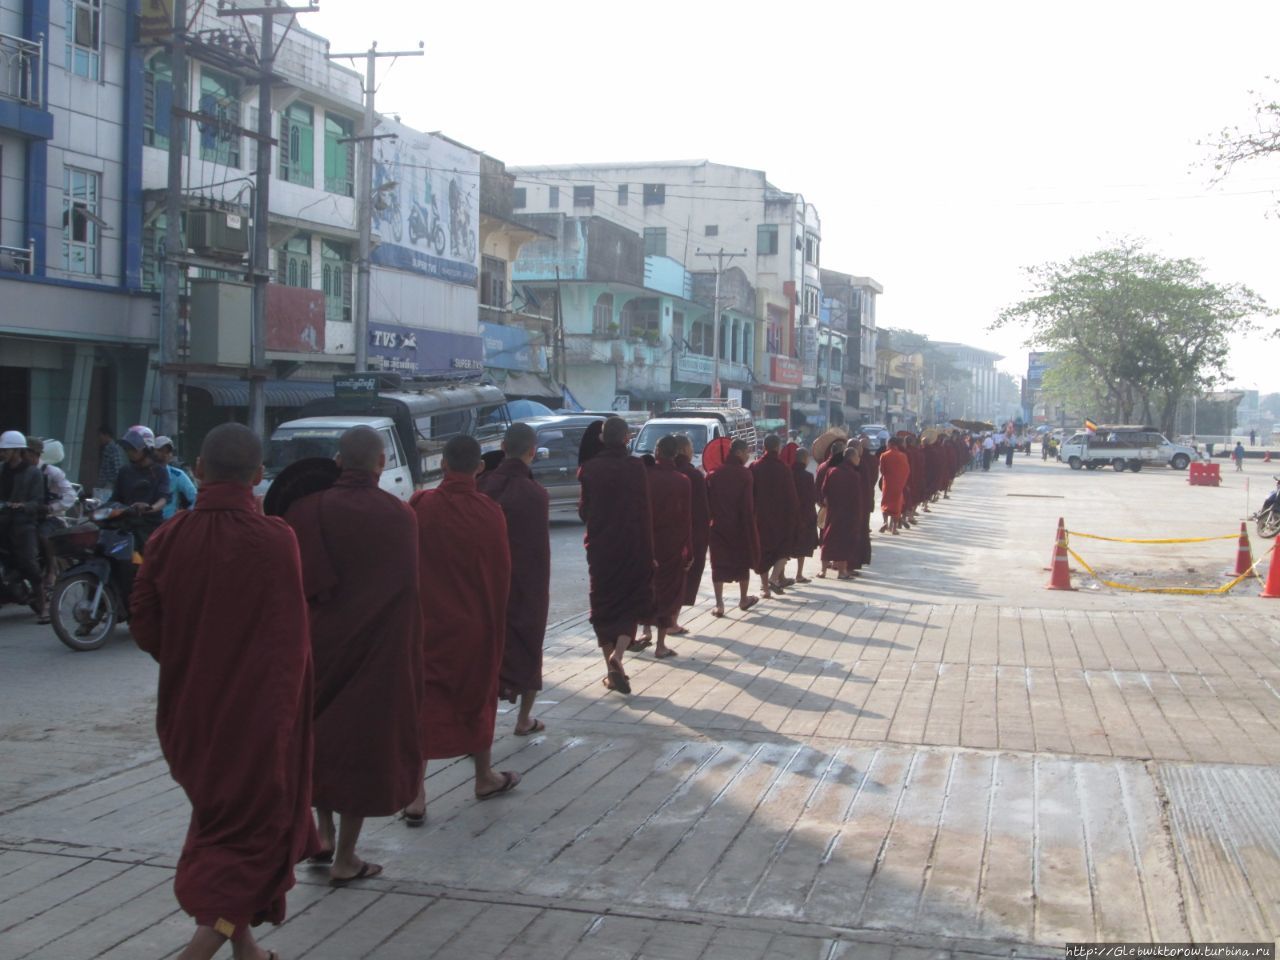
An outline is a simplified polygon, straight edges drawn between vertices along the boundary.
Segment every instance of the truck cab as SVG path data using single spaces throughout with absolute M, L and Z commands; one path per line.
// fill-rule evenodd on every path
M 721 437 L 745 440 L 754 454 L 758 444 L 758 435 L 750 412 L 727 401 L 704 399 L 676 400 L 669 411 L 660 414 L 646 422 L 633 442 L 632 451 L 635 455 L 653 454 L 661 437 L 670 434 L 689 436 L 693 449 L 692 465 L 701 469 L 703 452 L 709 443 Z

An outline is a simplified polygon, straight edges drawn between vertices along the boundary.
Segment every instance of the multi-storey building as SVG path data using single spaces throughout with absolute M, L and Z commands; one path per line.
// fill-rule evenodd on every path
M 872 278 L 852 275 L 822 268 L 821 281 L 823 295 L 838 304 L 832 315 L 844 317 L 847 342 L 843 375 L 844 413 L 849 422 L 865 422 L 875 419 L 880 415 L 876 399 L 877 342 L 876 305 L 878 296 L 883 293 L 883 287 Z
M 722 364 L 738 346 L 739 363 L 749 362 L 750 384 L 742 389 L 743 400 L 762 417 L 790 420 L 797 394 L 809 387 L 807 402 L 816 410 L 812 394 L 817 378 L 817 333 L 821 301 L 819 274 L 821 227 L 816 208 L 800 195 L 781 191 L 769 183 L 764 172 L 701 161 L 545 166 L 512 168 L 517 177 L 515 211 L 528 214 L 562 213 L 611 221 L 642 237 L 644 255 L 670 259 L 686 271 L 697 275 L 716 269 L 720 251 L 739 256 L 725 259 L 721 285 L 721 307 L 731 318 L 729 335 L 722 338 Z M 697 375 L 690 385 L 701 385 L 700 361 L 686 361 L 686 373 Z M 722 395 L 733 389 L 722 368 Z M 742 336 L 750 337 L 750 350 L 743 349 Z M 806 342 L 811 356 L 806 373 Z M 746 290 L 752 291 L 752 303 L 746 302 Z M 701 341 L 684 338 L 695 348 Z M 726 282 L 732 271 L 742 275 Z
M 141 201 L 128 159 L 131 111 L 139 95 L 130 48 L 136 3 L 119 0 L 0 0 L 0 304 L 0 425 L 64 440 L 68 473 L 75 481 L 95 469 L 97 427 L 103 422 L 126 426 L 141 419 L 150 347 L 156 340 L 156 303 L 140 291 Z
M 967 380 L 952 386 L 949 399 L 949 412 L 951 417 L 972 420 L 1001 421 L 1009 413 L 1007 393 L 1002 395 L 1000 373 L 994 365 L 1003 355 L 956 342 L 930 342 L 933 349 L 945 355 L 953 365 L 968 375 Z M 1012 401 L 1015 411 L 1019 400 L 1014 397 Z

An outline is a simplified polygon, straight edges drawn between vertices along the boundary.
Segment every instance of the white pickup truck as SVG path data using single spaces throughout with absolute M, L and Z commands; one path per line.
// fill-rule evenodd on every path
M 1058 458 L 1075 470 L 1084 469 L 1095 470 L 1109 465 L 1118 472 L 1126 470 L 1138 472 L 1145 466 L 1166 466 L 1183 471 L 1198 455 L 1192 447 L 1173 443 L 1152 427 L 1112 426 L 1103 425 L 1092 435 L 1082 432 L 1076 433 L 1062 444 Z

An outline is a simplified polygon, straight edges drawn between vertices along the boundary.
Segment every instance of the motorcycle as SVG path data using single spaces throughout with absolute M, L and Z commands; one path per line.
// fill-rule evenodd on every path
M 66 646 L 77 652 L 98 649 L 106 642 L 117 624 L 128 621 L 129 601 L 137 566 L 142 562 L 129 526 L 135 511 L 118 503 L 94 509 L 91 522 L 54 532 L 49 538 L 59 562 L 68 564 L 55 583 L 49 610 L 55 633 Z
M 411 244 L 417 245 L 419 240 L 424 240 L 427 246 L 433 248 L 438 256 L 444 253 L 446 239 L 437 209 L 435 198 L 432 196 L 430 208 L 415 200 L 412 206 L 409 217 L 409 236 Z
M 1275 476 L 1276 488 L 1267 498 L 1260 509 L 1250 519 L 1255 520 L 1258 534 L 1264 538 L 1274 538 L 1280 531 L 1280 476 Z
M 33 584 L 18 570 L 11 553 L 7 538 L 0 532 L 0 606 L 7 604 L 16 604 L 30 607 L 32 611 L 38 613 L 39 609 L 37 601 L 40 584 Z M 11 508 L 0 504 L 0 511 L 8 512 Z

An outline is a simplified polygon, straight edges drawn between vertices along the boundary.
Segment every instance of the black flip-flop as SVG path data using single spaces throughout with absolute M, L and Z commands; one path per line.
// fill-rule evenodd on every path
M 503 785 L 498 789 L 482 794 L 476 794 L 476 801 L 485 801 L 510 792 L 519 784 L 520 780 L 516 775 L 509 771 L 502 771 L 503 781 Z
M 424 825 L 426 818 L 425 812 L 421 814 L 411 814 L 406 811 L 402 810 L 400 816 L 406 827 L 413 828 L 418 828 Z
M 544 732 L 546 728 L 542 721 L 534 719 L 531 727 L 527 730 L 522 732 L 517 730 L 513 732 L 515 736 L 526 737 L 539 732 Z
M 619 669 L 614 668 L 609 670 L 607 677 L 603 681 L 607 688 L 625 694 L 631 694 L 631 688 L 628 677 Z
M 365 860 L 358 873 L 350 877 L 344 878 L 330 877 L 329 885 L 333 887 L 343 887 L 353 882 L 376 877 L 382 874 L 383 870 L 382 866 L 378 864 L 372 864 Z

